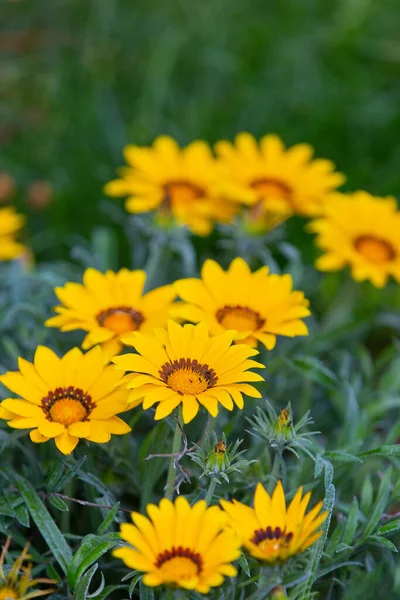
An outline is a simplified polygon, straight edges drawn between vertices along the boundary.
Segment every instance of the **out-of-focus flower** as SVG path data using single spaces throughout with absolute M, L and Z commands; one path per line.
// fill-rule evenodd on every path
M 390 196 L 385 198 L 375 197 L 364 191 L 358 191 L 347 195 L 337 194 L 327 206 L 323 216 L 311 222 L 308 226 L 309 230 L 317 233 L 316 244 L 326 252 L 316 261 L 316 267 L 323 271 L 335 271 L 350 266 L 352 278 L 358 281 L 368 280 L 376 286 L 380 288 L 385 286 L 391 275 L 400 283 L 400 213 L 398 209 L 396 199 Z
M 195 141 L 181 149 L 173 138 L 166 136 L 160 136 L 154 142 L 152 147 L 127 146 L 123 151 L 128 166 L 120 169 L 121 178 L 108 182 L 103 190 L 107 195 L 115 197 L 127 196 L 126 209 L 132 213 L 138 213 L 156 210 L 161 221 L 170 221 L 172 217 L 177 223 L 186 225 L 197 235 L 207 235 L 211 232 L 214 221 L 229 223 L 238 210 L 238 206 L 216 195 L 213 190 L 218 176 L 216 162 L 207 143 L 203 141 Z
M 6 207 L 4 208 L 0 208 L 0 260 L 11 260 L 19 257 L 24 253 L 25 247 L 21 244 L 15 241 L 15 238 L 18 232 L 22 227 L 25 221 L 25 217 L 16 213 L 14 208 L 10 207 Z
M 31 182 L 27 189 L 26 194 L 27 202 L 29 206 L 33 209 L 38 210 L 43 210 L 47 208 L 51 203 L 53 199 L 54 191 L 52 185 L 47 181 L 41 180 Z
M 261 205 L 260 212 L 268 211 L 286 216 L 290 214 L 311 215 L 319 214 L 323 204 L 332 192 L 346 180 L 342 174 L 334 171 L 335 167 L 331 161 L 323 159 L 312 159 L 313 149 L 309 144 L 299 144 L 287 149 L 277 135 L 266 135 L 258 143 L 250 133 L 240 133 L 235 140 L 235 144 L 223 140 L 217 143 L 215 147 L 219 160 L 220 176 L 219 191 L 227 198 L 249 206 Z
M 287 508 L 282 483 L 278 481 L 271 498 L 261 483 L 257 484 L 254 499 L 254 508 L 249 507 L 235 500 L 231 502 L 220 500 L 221 505 L 228 515 L 231 525 L 240 537 L 243 544 L 252 556 L 258 559 L 272 564 L 284 562 L 294 555 L 301 553 L 317 541 L 322 534 L 318 529 L 325 520 L 328 513 L 321 512 L 322 502 L 317 503 L 315 507 L 305 514 L 311 495 L 311 491 L 303 496 L 303 490 L 301 486 Z
M 4 400 L 0 406 L 0 418 L 7 420 L 9 426 L 18 429 L 31 429 L 30 438 L 34 443 L 41 443 L 53 438 L 58 449 L 64 454 L 71 454 L 81 438 L 98 443 L 107 443 L 111 438 L 111 434 L 121 435 L 131 431 L 130 427 L 116 415 L 127 410 L 127 393 L 123 387 L 117 387 L 122 377 L 112 366 L 105 366 L 105 356 L 99 346 L 84 354 L 76 347 L 60 358 L 48 348 L 39 345 L 36 351 L 33 364 L 19 357 L 18 363 L 20 371 L 7 373 L 0 377 L 0 382 L 22 398 Z
M 185 279 L 175 282 L 177 292 L 184 302 L 175 306 L 174 315 L 195 323 L 206 321 L 212 334 L 217 334 L 227 330 L 235 330 L 234 339 L 238 342 L 254 346 L 260 342 L 268 349 L 272 349 L 276 343 L 276 335 L 282 335 L 292 337 L 308 334 L 308 329 L 301 319 L 311 314 L 308 308 L 309 303 L 301 291 L 292 291 L 292 277 L 288 274 L 283 275 L 271 274 L 266 266 L 252 273 L 247 263 L 241 258 L 237 258 L 232 261 L 227 271 L 223 270 L 217 262 L 208 259 L 204 264 L 201 271 L 202 279 Z
M 46 325 L 50 327 L 57 327 L 64 331 L 80 329 L 88 332 L 82 344 L 82 348 L 87 349 L 99 343 L 109 358 L 117 354 L 122 350 L 121 337 L 132 331 L 151 332 L 155 327 L 166 326 L 170 307 L 177 293 L 171 285 L 164 286 L 144 294 L 143 289 L 147 274 L 141 270 L 131 271 L 123 269 L 116 273 L 108 271 L 104 274 L 90 267 L 84 273 L 83 284 L 69 283 L 55 289 L 55 293 L 63 304 L 54 308 L 58 315 L 47 320 Z
M 49 594 L 55 591 L 52 587 L 45 590 L 35 590 L 31 588 L 39 584 L 52 584 L 57 583 L 57 581 L 45 578 L 31 578 L 32 565 L 28 564 L 27 566 L 23 564 L 29 557 L 28 553 L 29 543 L 27 543 L 20 555 L 15 561 L 11 568 L 7 570 L 4 564 L 5 558 L 11 542 L 10 536 L 4 544 L 0 558 L 0 600 L 28 600 Z
M 163 499 L 158 506 L 151 504 L 147 505 L 148 518 L 138 513 L 132 512 L 133 524 L 121 524 L 121 538 L 131 545 L 113 550 L 113 555 L 122 559 L 129 568 L 145 572 L 142 583 L 152 587 L 164 584 L 189 590 L 195 590 L 206 595 L 211 588 L 222 585 L 225 576 L 235 577 L 238 571 L 231 563 L 241 555 L 240 542 L 231 528 L 223 529 L 227 518 L 218 506 L 207 507 L 206 501 L 202 500 L 190 506 L 186 498 L 179 496 L 174 503 L 167 499 Z
M 9 201 L 8 200 L 12 197 L 15 192 L 16 186 L 15 181 L 11 175 L 5 172 L 0 172 L 0 203 Z
M 197 414 L 201 405 L 205 407 L 213 417 L 217 417 L 219 404 L 229 410 L 233 410 L 234 402 L 242 410 L 244 403 L 242 394 L 257 398 L 262 395 L 248 382 L 262 381 L 263 377 L 247 369 L 264 367 L 263 365 L 249 358 L 256 355 L 257 351 L 246 345 L 231 345 L 235 333 L 230 331 L 211 337 L 206 323 L 182 326 L 172 321 L 168 321 L 168 329 L 156 329 L 153 336 L 145 336 L 137 332 L 124 338 L 124 343 L 133 346 L 138 354 L 126 354 L 113 359 L 119 369 L 133 372 L 131 376 L 127 375 L 124 379 L 125 384 L 131 391 L 129 398 L 132 407 L 143 402 L 143 408 L 147 409 L 158 403 L 155 415 L 157 421 L 169 415 L 181 403 L 184 423 L 190 422 Z

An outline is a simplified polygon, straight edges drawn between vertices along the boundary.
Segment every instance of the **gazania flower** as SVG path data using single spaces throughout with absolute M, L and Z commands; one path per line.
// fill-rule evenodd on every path
M 72 349 L 61 359 L 49 348 L 39 346 L 36 351 L 33 364 L 19 357 L 19 372 L 9 372 L 0 377 L 0 382 L 22 398 L 4 400 L 0 406 L 0 418 L 7 420 L 10 427 L 21 429 L 31 429 L 30 438 L 35 443 L 45 442 L 53 438 L 58 449 L 64 454 L 70 454 L 76 446 L 80 438 L 99 443 L 107 443 L 113 434 L 121 435 L 130 432 L 130 427 L 115 415 L 127 410 L 127 394 L 122 387 L 116 388 L 122 376 L 111 366 L 105 366 L 105 358 L 101 349 L 97 347 L 84 354 L 77 348 Z
M 374 197 L 362 190 L 348 195 L 337 195 L 326 208 L 324 216 L 311 222 L 309 226 L 309 230 L 317 233 L 316 245 L 327 252 L 316 261 L 316 267 L 323 271 L 334 271 L 349 265 L 352 276 L 356 281 L 370 280 L 375 286 L 380 288 L 385 286 L 391 275 L 400 283 L 400 215 L 395 198 L 391 197 L 384 198 Z
M 0 260 L 11 260 L 18 257 L 23 253 L 25 249 L 23 245 L 15 241 L 16 234 L 22 227 L 26 219 L 21 215 L 17 214 L 12 207 L 7 207 L 5 208 L 0 208 Z
M 122 348 L 121 337 L 132 331 L 151 332 L 153 328 L 166 325 L 170 307 L 176 295 L 173 286 L 167 285 L 143 294 L 143 287 L 147 276 L 143 270 L 130 271 L 124 268 L 117 273 L 108 270 L 105 275 L 90 267 L 85 272 L 82 284 L 68 283 L 63 287 L 56 287 L 55 292 L 63 305 L 53 309 L 59 314 L 46 321 L 47 326 L 58 327 L 63 331 L 82 329 L 88 332 L 82 344 L 83 350 L 100 343 L 109 358 L 119 353 Z
M 26 544 L 21 554 L 16 560 L 7 574 L 4 568 L 4 561 L 12 539 L 8 537 L 4 545 L 0 558 L 0 600 L 28 600 L 49 594 L 56 590 L 49 588 L 46 590 L 31 590 L 32 587 L 42 583 L 49 584 L 57 583 L 56 581 L 45 578 L 41 578 L 31 579 L 32 565 L 24 566 L 23 563 L 28 557 L 29 542 Z
M 230 524 L 241 538 L 243 544 L 252 556 L 263 561 L 270 563 L 284 562 L 291 556 L 301 553 L 312 545 L 323 533 L 317 530 L 325 520 L 328 513 L 321 512 L 322 502 L 318 503 L 312 510 L 305 514 L 310 499 L 311 491 L 304 495 L 300 487 L 290 504 L 287 508 L 282 484 L 279 480 L 271 498 L 260 482 L 257 486 L 254 499 L 254 509 L 234 500 L 230 502 L 221 500 L 221 505 L 228 515 Z
M 309 315 L 308 302 L 301 291 L 292 291 L 292 277 L 288 274 L 282 275 L 270 274 L 266 265 L 253 273 L 243 259 L 235 258 L 226 272 L 214 260 L 208 260 L 204 263 L 201 273 L 202 279 L 184 279 L 175 283 L 176 290 L 186 304 L 176 304 L 175 315 L 192 322 L 207 322 L 212 334 L 217 334 L 227 330 L 235 330 L 234 339 L 255 347 L 259 341 L 271 350 L 276 345 L 276 335 L 282 335 L 291 337 L 308 334 L 307 327 L 301 319 Z
M 191 506 L 185 498 L 180 495 L 173 504 L 169 499 L 163 499 L 158 506 L 150 503 L 147 507 L 148 518 L 138 513 L 132 513 L 133 524 L 121 524 L 121 537 L 132 547 L 122 547 L 113 551 L 113 555 L 122 559 L 129 568 L 145 572 L 143 583 L 151 587 L 165 584 L 199 592 L 206 595 L 212 587 L 222 585 L 225 576 L 236 577 L 237 571 L 231 562 L 240 557 L 240 542 L 231 529 L 224 530 L 226 517 L 219 507 L 215 506 L 208 508 L 204 499 Z
M 184 422 L 188 423 L 197 415 L 200 405 L 204 406 L 214 418 L 218 413 L 219 403 L 229 410 L 233 409 L 234 402 L 239 408 L 243 408 L 243 394 L 258 398 L 262 395 L 247 382 L 263 381 L 262 376 L 247 370 L 264 366 L 248 358 L 259 353 L 246 345 L 231 346 L 235 332 L 227 332 L 211 338 L 207 326 L 204 322 L 196 326 L 190 325 L 181 326 L 170 320 L 167 329 L 155 329 L 153 338 L 135 332 L 123 342 L 133 346 L 139 354 L 126 354 L 113 359 L 119 369 L 133 372 L 132 376 L 125 376 L 126 386 L 132 390 L 129 397 L 131 407 L 143 401 L 143 408 L 147 409 L 158 402 L 155 416 L 156 420 L 162 419 L 171 413 L 178 405 L 182 404 Z
M 114 197 L 127 196 L 126 209 L 132 213 L 138 213 L 156 210 L 164 218 L 172 214 L 178 223 L 186 225 L 197 235 L 209 235 L 214 220 L 229 222 L 238 210 L 234 205 L 217 197 L 212 190 L 218 175 L 215 160 L 208 145 L 202 141 L 194 141 L 182 150 L 170 136 L 160 136 L 154 141 L 153 148 L 130 145 L 123 150 L 128 167 L 120 169 L 121 179 L 110 181 L 105 187 L 105 193 Z
M 288 216 L 292 213 L 307 215 L 318 214 L 323 203 L 330 193 L 346 180 L 343 175 L 334 171 L 334 165 L 331 161 L 322 159 L 312 160 L 313 148 L 306 144 L 299 144 L 287 149 L 276 135 L 265 135 L 258 145 L 254 137 L 248 133 L 241 133 L 236 137 L 235 145 L 227 141 L 221 141 L 216 144 L 216 152 L 219 158 L 219 164 L 221 171 L 221 182 L 218 190 L 229 199 L 254 207 L 260 203 L 264 210 Z

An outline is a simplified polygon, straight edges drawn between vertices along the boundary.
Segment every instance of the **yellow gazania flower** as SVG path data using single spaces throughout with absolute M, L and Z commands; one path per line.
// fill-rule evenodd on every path
M 291 337 L 308 334 L 308 329 L 301 319 L 311 314 L 308 308 L 309 303 L 301 291 L 292 291 L 292 277 L 288 274 L 282 275 L 270 274 L 266 265 L 253 273 L 242 258 L 235 258 L 225 272 L 216 261 L 208 260 L 204 263 L 201 273 L 202 279 L 184 279 L 175 283 L 176 290 L 186 304 L 177 304 L 173 313 L 178 317 L 194 322 L 207 322 L 213 335 L 228 330 L 236 330 L 234 340 L 253 346 L 260 342 L 270 349 L 276 345 L 276 335 L 282 335 Z
M 48 584 L 58 583 L 54 580 L 42 578 L 31 579 L 32 565 L 24 566 L 23 564 L 25 560 L 29 558 L 28 552 L 29 546 L 29 541 L 25 546 L 20 555 L 15 561 L 7 575 L 6 576 L 3 568 L 6 555 L 12 538 L 8 537 L 4 545 L 0 558 L 0 600 L 28 600 L 49 594 L 56 591 L 52 588 L 45 590 L 31 590 L 32 586 L 43 583 Z
M 154 419 L 159 420 L 170 414 L 178 405 L 182 404 L 184 422 L 188 423 L 197 415 L 200 405 L 204 406 L 214 418 L 218 415 L 218 402 L 229 410 L 233 410 L 233 402 L 241 409 L 244 405 L 242 393 L 259 399 L 262 395 L 247 382 L 263 381 L 263 377 L 247 369 L 264 367 L 260 364 L 248 358 L 259 353 L 246 345 L 231 346 L 235 332 L 227 332 L 211 338 L 206 324 L 182 326 L 172 321 L 168 321 L 168 329 L 156 329 L 152 337 L 136 333 L 125 339 L 124 343 L 133 346 L 139 354 L 126 354 L 113 359 L 119 369 L 134 372 L 124 378 L 128 388 L 132 390 L 128 399 L 132 407 L 143 402 L 143 409 L 147 409 L 158 402 Z
M 113 197 L 128 196 L 125 207 L 131 214 L 157 210 L 162 217 L 172 214 L 178 223 L 188 226 L 197 235 L 208 235 L 212 228 L 213 220 L 229 222 L 237 211 L 236 205 L 215 196 L 213 190 L 218 174 L 216 162 L 207 143 L 203 141 L 194 141 L 182 150 L 170 136 L 160 136 L 154 142 L 153 147 L 143 147 L 128 145 L 124 150 L 125 159 L 129 166 L 120 170 L 121 177 L 106 184 L 105 193 Z
M 15 237 L 17 233 L 22 227 L 25 221 L 25 217 L 16 213 L 12 207 L 8 207 L 4 208 L 0 208 L 0 260 L 11 260 L 22 255 L 25 249 L 23 245 L 15 241 Z
M 120 547 L 113 551 L 113 555 L 122 559 L 129 568 L 145 572 L 143 583 L 151 587 L 165 584 L 199 592 L 207 595 L 211 587 L 222 585 L 225 576 L 235 577 L 237 573 L 235 567 L 230 563 L 240 557 L 240 541 L 231 529 L 224 530 L 226 516 L 217 505 L 209 508 L 203 499 L 191 506 L 185 497 L 179 496 L 174 503 L 167 499 L 162 499 L 159 506 L 152 504 L 147 505 L 148 518 L 138 513 L 132 512 L 133 524 L 121 524 L 121 537 L 133 547 Z
M 56 287 L 55 293 L 63 305 L 53 309 L 60 314 L 45 321 L 47 326 L 58 327 L 63 331 L 82 329 L 88 332 L 82 344 L 82 349 L 88 349 L 94 345 L 100 343 L 107 356 L 111 357 L 120 352 L 122 348 L 121 337 L 132 331 L 151 332 L 153 328 L 166 325 L 170 307 L 176 295 L 173 286 L 167 285 L 143 294 L 143 288 L 147 275 L 143 270 L 130 271 L 124 268 L 117 273 L 110 271 L 103 274 L 92 268 L 85 270 L 82 284 L 68 283 L 63 287 Z
M 105 358 L 101 349 L 96 347 L 84 354 L 76 347 L 60 358 L 49 348 L 39 346 L 36 351 L 33 364 L 21 358 L 18 360 L 19 372 L 9 372 L 0 377 L 0 382 L 22 398 L 4 400 L 0 406 L 0 418 L 7 420 L 10 427 L 21 429 L 31 429 L 30 438 L 35 443 L 45 442 L 53 438 L 58 449 L 64 454 L 70 454 L 76 446 L 80 438 L 99 443 L 107 443 L 113 434 L 121 435 L 131 431 L 130 427 L 116 415 L 127 410 L 127 392 L 121 387 L 115 388 L 120 383 L 121 377 L 112 366 L 105 366 Z
M 395 198 L 389 196 L 385 198 L 375 197 L 362 190 L 348 195 L 335 195 L 331 203 L 326 206 L 325 214 L 320 218 L 313 221 L 309 224 L 309 230 L 318 233 L 316 244 L 327 252 L 316 261 L 316 267 L 323 271 L 335 271 L 348 265 L 351 269 L 352 277 L 357 281 L 370 280 L 375 286 L 380 288 L 385 286 L 391 275 L 400 283 L 400 215 Z
M 216 144 L 216 152 L 219 157 L 219 165 L 221 172 L 220 192 L 229 199 L 251 206 L 255 206 L 261 203 L 266 211 L 273 212 L 287 216 L 292 213 L 307 215 L 318 214 L 323 203 L 332 191 L 342 184 L 345 179 L 343 175 L 334 171 L 334 165 L 331 161 L 323 159 L 312 160 L 313 148 L 307 144 L 299 144 L 287 149 L 277 135 L 265 135 L 258 144 L 254 137 L 248 133 L 240 133 L 235 140 L 235 145 L 227 141 L 221 141 Z
M 308 548 L 322 535 L 322 531 L 317 531 L 326 518 L 328 513 L 321 512 L 322 502 L 320 502 L 305 515 L 306 510 L 311 496 L 311 491 L 302 496 L 302 487 L 299 488 L 290 505 L 286 507 L 285 498 L 282 485 L 279 480 L 271 498 L 260 482 L 257 486 L 254 498 L 254 509 L 235 500 L 231 502 L 220 500 L 221 505 L 228 515 L 230 524 L 242 540 L 242 543 L 253 557 L 269 563 L 283 562 L 293 555 L 299 554 Z

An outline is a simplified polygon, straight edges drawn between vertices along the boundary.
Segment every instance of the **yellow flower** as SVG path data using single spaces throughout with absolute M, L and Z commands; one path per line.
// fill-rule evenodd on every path
M 308 226 L 309 230 L 317 233 L 316 244 L 326 252 L 316 262 L 316 267 L 323 271 L 335 271 L 349 265 L 352 277 L 357 281 L 370 280 L 375 286 L 380 288 L 385 286 L 391 275 L 400 283 L 400 215 L 395 198 L 389 196 L 385 198 L 375 197 L 363 191 L 358 191 L 352 194 L 346 195 L 337 194 L 326 207 L 325 213 L 322 217 L 311 222 Z
M 233 402 L 241 409 L 244 405 L 242 393 L 259 399 L 262 395 L 247 382 L 263 381 L 263 377 L 247 370 L 264 366 L 248 358 L 259 353 L 246 345 L 231 346 L 235 332 L 225 332 L 218 336 L 210 337 L 207 324 L 181 326 L 173 321 L 168 321 L 168 329 L 156 329 L 152 337 L 136 333 L 125 339 L 124 343 L 133 346 L 139 354 L 126 354 L 113 359 L 119 369 L 126 371 L 133 371 L 133 375 L 124 377 L 127 387 L 133 390 L 130 394 L 129 401 L 132 407 L 143 402 L 143 409 L 148 409 L 158 401 L 154 419 L 159 420 L 170 414 L 178 405 L 182 404 L 184 422 L 188 423 L 197 415 L 200 405 L 204 406 L 214 418 L 218 413 L 218 402 L 229 410 L 233 410 Z
M 127 394 L 122 387 L 115 388 L 120 382 L 121 377 L 112 366 L 105 366 L 105 358 L 101 349 L 97 347 L 84 354 L 76 347 L 60 358 L 49 348 L 39 346 L 36 351 L 33 364 L 19 357 L 18 364 L 20 371 L 7 373 L 0 377 L 0 382 L 22 398 L 4 400 L 0 406 L 0 418 L 7 420 L 10 427 L 21 429 L 31 429 L 30 438 L 35 443 L 45 442 L 53 438 L 58 449 L 64 454 L 72 453 L 81 437 L 97 443 L 107 443 L 113 434 L 121 435 L 130 432 L 130 427 L 115 415 L 127 410 Z
M 235 330 L 234 340 L 254 346 L 259 342 L 265 345 L 267 349 L 272 349 L 276 343 L 276 335 L 282 335 L 291 337 L 308 334 L 308 329 L 301 319 L 311 314 L 308 308 L 309 303 L 301 291 L 292 291 L 292 277 L 288 274 L 283 275 L 271 274 L 266 266 L 253 273 L 243 259 L 235 258 L 226 272 L 214 260 L 208 260 L 204 263 L 201 273 L 202 279 L 184 279 L 175 283 L 176 290 L 186 304 L 177 304 L 174 310 L 175 315 L 192 322 L 207 322 L 212 334 L 217 334 L 227 330 Z
M 229 222 L 238 210 L 233 204 L 217 197 L 212 190 L 218 175 L 216 162 L 207 143 L 203 141 L 194 141 L 182 150 L 170 136 L 160 136 L 154 142 L 153 147 L 127 146 L 124 150 L 125 159 L 129 166 L 120 170 L 121 177 L 106 184 L 104 193 L 114 197 L 127 196 L 126 209 L 133 214 L 155 210 L 164 218 L 172 214 L 178 223 L 188 226 L 195 234 L 206 235 L 210 233 L 214 220 Z
M 301 486 L 298 490 L 290 504 L 287 508 L 282 484 L 279 480 L 271 498 L 260 482 L 257 486 L 254 498 L 254 509 L 235 500 L 231 502 L 220 500 L 222 506 L 228 515 L 230 523 L 241 539 L 242 543 L 253 557 L 269 563 L 283 562 L 293 555 L 299 554 L 311 546 L 322 535 L 322 531 L 317 531 L 326 518 L 328 513 L 321 512 L 322 502 L 320 502 L 306 514 L 305 514 L 311 495 L 311 491 L 303 495 Z
M 104 275 L 95 269 L 89 268 L 84 273 L 83 284 L 68 283 L 63 287 L 56 288 L 55 292 L 62 304 L 54 309 L 59 314 L 46 321 L 47 326 L 58 327 L 63 331 L 82 329 L 88 332 L 82 344 L 82 349 L 88 349 L 94 345 L 100 343 L 107 356 L 111 357 L 120 352 L 122 348 L 121 337 L 132 331 L 151 332 L 153 328 L 166 325 L 170 307 L 176 295 L 173 286 L 167 285 L 143 294 L 143 287 L 147 276 L 143 270 L 130 271 L 124 268 L 117 273 L 108 270 Z
M 148 586 L 157 586 L 163 584 L 174 586 L 207 594 L 211 587 L 222 585 L 225 576 L 235 577 L 237 573 L 235 567 L 230 563 L 240 557 L 240 542 L 231 529 L 224 530 L 226 516 L 218 506 L 207 507 L 204 499 L 190 506 L 186 498 L 179 496 L 174 503 L 167 499 L 163 499 L 158 506 L 150 503 L 147 507 L 148 518 L 138 513 L 132 512 L 133 524 L 121 524 L 121 537 L 133 547 L 120 547 L 113 551 L 113 555 L 122 559 L 129 568 L 145 572 L 143 583 Z
M 220 192 L 230 199 L 251 206 L 262 205 L 265 211 L 278 213 L 287 217 L 290 213 L 305 215 L 319 214 L 322 204 L 332 191 L 344 182 L 344 175 L 334 171 L 334 165 L 331 161 L 323 159 L 312 160 L 313 148 L 306 144 L 299 144 L 287 149 L 277 135 L 265 135 L 258 145 L 254 137 L 248 133 L 241 133 L 236 138 L 235 145 L 227 141 L 221 141 L 216 144 L 216 151 L 219 158 L 219 165 L 221 172 Z
M 28 542 L 6 576 L 3 568 L 6 555 L 12 538 L 8 537 L 4 545 L 0 558 L 0 600 L 26 600 L 49 594 L 56 591 L 52 588 L 45 590 L 34 590 L 28 589 L 40 583 L 53 584 L 57 581 L 44 578 L 31 579 L 31 575 L 32 565 L 23 566 L 24 561 L 30 556 L 28 555 L 29 543 Z
M 18 257 L 23 253 L 25 249 L 23 245 L 15 241 L 15 237 L 17 233 L 22 227 L 26 219 L 21 215 L 17 214 L 12 207 L 7 207 L 5 208 L 0 208 L 0 260 L 11 260 Z

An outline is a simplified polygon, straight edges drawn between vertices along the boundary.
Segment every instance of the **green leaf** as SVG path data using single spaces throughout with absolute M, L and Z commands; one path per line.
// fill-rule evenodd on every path
M 133 578 L 129 586 L 129 597 L 132 598 L 132 595 L 137 585 L 141 580 L 143 577 L 143 573 L 137 573 Z
M 127 586 L 121 585 L 109 585 L 111 586 L 106 586 L 101 592 L 94 595 L 90 594 L 92 595 L 87 596 L 87 598 L 91 598 L 93 600 L 104 600 L 110 596 L 110 594 L 119 589 L 126 589 Z
M 353 539 L 357 529 L 358 521 L 358 514 L 359 510 L 357 498 L 355 496 L 352 502 L 350 508 L 346 524 L 346 527 L 343 536 L 342 543 L 351 546 Z
M 370 536 L 364 541 L 368 542 L 372 541 L 379 545 L 380 545 L 392 551 L 393 552 L 398 553 L 398 549 L 391 541 L 384 537 L 381 537 L 377 535 L 372 535 L 374 536 Z
M 86 460 L 86 455 L 82 457 L 82 458 L 71 464 L 66 462 L 63 464 L 66 470 L 59 480 L 54 482 L 52 491 L 57 492 L 63 490 L 74 477 L 80 469 Z
M 246 556 L 243 553 L 238 560 L 238 563 L 242 570 L 243 570 L 247 577 L 250 577 L 250 570 Z
M 335 501 L 335 488 L 332 483 L 327 490 L 323 506 L 323 509 L 329 513 L 321 528 L 323 532 L 320 538 L 316 542 L 312 548 L 309 557 L 308 566 L 307 570 L 311 573 L 307 581 L 301 583 L 299 588 L 296 590 L 299 600 L 305 600 L 310 598 L 312 587 L 317 575 L 319 565 L 327 537 Z
M 310 380 L 326 388 L 332 389 L 337 387 L 338 379 L 335 373 L 323 365 L 323 363 L 313 356 L 301 356 L 299 355 L 292 360 L 285 358 L 285 362 L 293 369 Z
M 358 454 L 359 458 L 374 456 L 381 456 L 386 458 L 394 456 L 400 456 L 400 445 L 395 444 L 393 445 L 384 445 L 368 451 Z
M 376 533 L 378 535 L 387 535 L 394 532 L 398 531 L 400 528 L 400 518 L 397 518 L 387 523 L 378 529 Z
M 390 491 L 390 486 L 392 473 L 392 469 L 390 466 L 385 473 L 381 481 L 379 488 L 377 497 L 374 504 L 374 508 L 372 512 L 369 520 L 366 526 L 364 534 L 362 540 L 371 535 L 375 529 L 378 523 L 381 518 L 389 499 Z
M 339 569 L 343 567 L 348 567 L 357 566 L 362 568 L 365 565 L 361 562 L 351 561 L 344 561 L 339 563 L 333 564 L 318 572 L 316 579 L 316 580 L 321 578 L 334 571 Z
M 13 478 L 35 523 L 50 549 L 54 557 L 64 572 L 65 574 L 72 557 L 72 553 L 64 537 L 36 492 L 30 482 L 15 473 Z
M 155 600 L 154 592 L 153 588 L 145 586 L 142 580 L 141 579 L 139 588 L 140 590 L 140 599 L 143 600 Z
M 324 453 L 326 454 L 323 456 L 331 461 L 334 461 L 340 463 L 361 463 L 363 462 L 359 457 L 343 451 L 333 451 Z
M 13 493 L 9 492 L 6 498 L 9 505 L 13 512 L 13 514 L 20 524 L 25 527 L 29 527 L 30 523 L 29 517 L 29 513 L 26 505 L 21 497 L 20 493 Z
M 10 507 L 5 497 L 0 496 L 0 515 L 2 515 L 12 517 L 13 515 L 13 511 Z
M 78 584 L 73 595 L 73 600 L 86 600 L 90 597 L 89 592 L 89 588 L 93 577 L 98 568 L 98 564 L 96 563 L 89 569 L 81 579 Z M 104 589 L 104 576 L 102 576 L 102 583 L 96 592 L 99 593 Z
M 368 474 L 364 479 L 364 481 L 361 490 L 361 510 L 364 514 L 368 514 L 372 504 L 373 498 L 373 487 L 371 479 Z
M 66 502 L 61 498 L 57 496 L 53 495 L 49 495 L 48 498 L 49 503 L 53 506 L 58 510 L 65 512 L 69 511 L 69 508 Z
M 101 535 L 107 532 L 119 511 L 120 504 L 118 501 L 109 512 L 108 514 L 100 525 L 97 531 L 98 535 Z
M 76 553 L 75 553 L 70 562 L 67 572 L 67 581 L 72 590 L 74 590 L 83 574 L 99 557 L 120 543 L 120 538 L 118 534 L 109 534 L 103 537 L 90 534 L 85 537 Z

